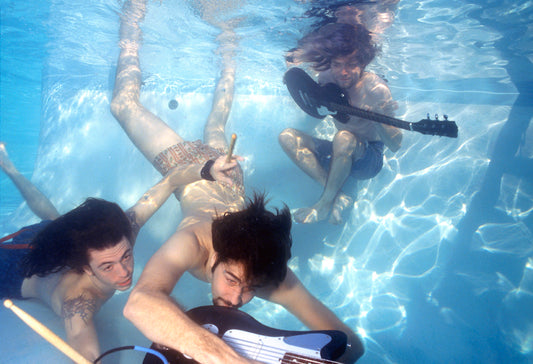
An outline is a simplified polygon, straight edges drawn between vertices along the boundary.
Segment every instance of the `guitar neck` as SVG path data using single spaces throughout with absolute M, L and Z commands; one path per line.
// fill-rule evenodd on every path
M 329 108 L 328 109 L 337 111 L 343 113 L 360 117 L 366 119 L 378 122 L 400 128 L 408 130 L 412 130 L 412 123 L 370 111 L 365 110 L 360 108 L 338 104 L 336 103 L 330 102 L 325 106 Z
M 340 364 L 339 362 L 328 360 L 327 359 L 311 358 L 295 354 L 293 354 L 287 353 L 280 362 L 282 364 Z

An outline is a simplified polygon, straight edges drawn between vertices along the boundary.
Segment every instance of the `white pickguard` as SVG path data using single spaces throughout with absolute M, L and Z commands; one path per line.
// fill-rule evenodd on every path
M 227 343 L 237 352 L 241 355 L 247 358 L 257 360 L 266 363 L 279 364 L 287 353 L 294 354 L 316 359 L 321 359 L 320 350 L 331 341 L 331 337 L 322 333 L 306 333 L 298 335 L 283 337 L 277 337 L 265 336 L 240 330 L 234 329 L 226 331 L 222 338 Z M 211 332 L 215 333 L 219 330 L 213 325 L 203 325 Z

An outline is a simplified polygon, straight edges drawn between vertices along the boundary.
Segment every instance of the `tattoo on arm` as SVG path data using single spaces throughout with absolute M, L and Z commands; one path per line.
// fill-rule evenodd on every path
M 70 321 L 73 317 L 77 315 L 87 324 L 98 308 L 97 305 L 97 300 L 93 298 L 87 298 L 82 294 L 75 298 L 66 300 L 63 304 L 61 316 L 65 321 Z
M 131 210 L 128 210 L 126 213 L 127 216 L 130 221 L 132 229 L 133 235 L 135 237 L 137 236 L 140 230 L 140 227 L 138 222 L 137 219 L 135 211 Z

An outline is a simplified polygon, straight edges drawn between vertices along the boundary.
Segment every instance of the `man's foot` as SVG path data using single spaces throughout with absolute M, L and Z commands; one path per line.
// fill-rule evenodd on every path
M 316 205 L 312 207 L 307 207 L 296 209 L 293 213 L 293 217 L 296 223 L 314 223 L 325 220 L 329 214 L 329 209 L 318 208 Z
M 338 225 L 343 223 L 342 215 L 346 208 L 353 206 L 353 199 L 347 195 L 343 194 L 339 194 L 336 198 L 333 206 L 329 220 L 330 224 Z
M 15 168 L 14 167 L 9 157 L 7 151 L 5 147 L 5 143 L 4 142 L 0 142 L 0 168 L 6 172 L 7 173 Z

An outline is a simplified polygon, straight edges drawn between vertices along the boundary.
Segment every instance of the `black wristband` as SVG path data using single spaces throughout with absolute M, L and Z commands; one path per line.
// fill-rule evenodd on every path
M 200 174 L 201 178 L 211 181 L 215 181 L 215 178 L 211 175 L 210 170 L 213 165 L 216 162 L 213 160 L 208 160 L 202 168 Z

